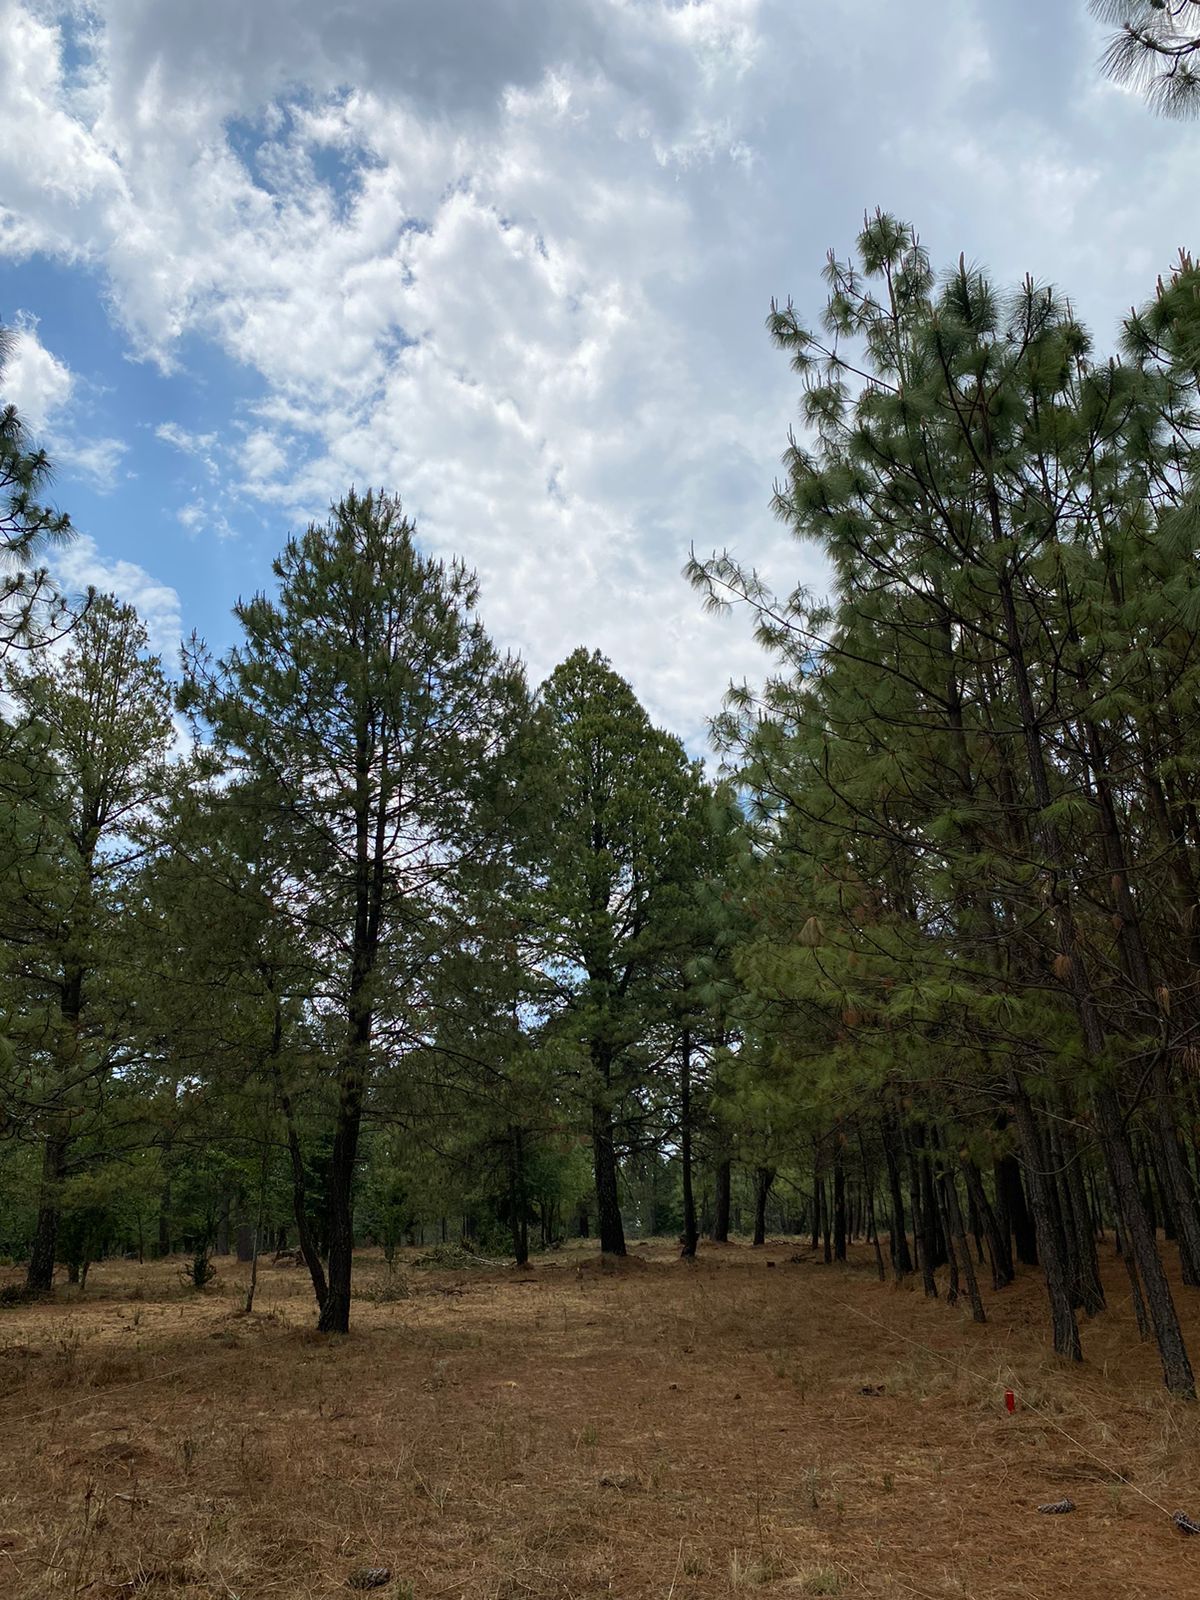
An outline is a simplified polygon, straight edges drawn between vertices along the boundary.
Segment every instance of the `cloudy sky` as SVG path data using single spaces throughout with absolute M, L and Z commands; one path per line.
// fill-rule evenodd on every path
M 730 546 L 780 584 L 821 579 L 817 557 L 789 543 L 768 512 L 771 484 L 796 406 L 796 381 L 762 328 L 772 295 L 818 310 L 825 249 L 848 249 L 865 209 L 881 205 L 915 221 L 939 262 L 965 253 L 1007 279 L 1029 271 L 1066 286 L 1103 344 L 1182 244 L 1200 249 L 1200 128 L 1163 122 L 1096 75 L 1101 36 L 1077 0 L 490 0 L 94 0 L 0 0 L 0 320 L 18 329 L 17 354 L 2 384 L 59 463 L 55 493 L 84 534 L 64 563 L 67 582 L 107 586 L 138 603 L 164 649 L 195 626 L 218 646 L 232 638 L 230 604 L 266 583 L 277 547 L 351 483 L 398 489 L 432 549 L 461 553 L 480 570 L 487 623 L 542 676 L 577 643 L 603 648 L 657 716 L 698 746 L 726 682 L 759 666 L 744 620 L 707 618 L 678 574 L 689 547 Z

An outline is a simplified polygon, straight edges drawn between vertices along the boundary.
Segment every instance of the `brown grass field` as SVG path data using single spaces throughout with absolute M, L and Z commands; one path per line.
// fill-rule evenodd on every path
M 737 1594 L 908 1597 L 930 1600 L 1149 1600 L 1200 1595 L 1200 1540 L 1180 1536 L 1167 1515 L 1179 1507 L 1200 1518 L 1200 1408 L 1171 1401 L 1160 1388 L 1154 1351 L 1138 1342 L 1116 1272 L 1108 1276 L 1113 1309 L 1084 1329 L 1086 1366 L 1067 1371 L 1046 1350 L 1044 1293 L 1035 1274 L 990 1301 L 987 1328 L 917 1290 L 879 1286 L 866 1253 L 841 1270 L 812 1262 L 796 1240 L 708 1249 L 689 1267 L 666 1241 L 636 1247 L 628 1264 L 609 1268 L 581 1247 L 566 1247 L 525 1270 L 406 1271 L 411 1295 L 390 1299 L 384 1263 L 364 1254 L 349 1341 L 318 1339 L 304 1272 L 263 1264 L 254 1316 L 237 1315 L 245 1268 L 222 1264 L 218 1283 L 200 1295 L 183 1287 L 178 1263 L 98 1265 L 83 1296 L 63 1287 L 52 1303 L 0 1308 L 0 1595 L 196 1600 L 321 1600 L 343 1594 L 357 1569 L 388 1566 L 394 1575 L 381 1600 L 643 1597 L 676 1600 Z M 1200 1353 L 1200 1295 L 1182 1290 L 1193 1350 Z M 1039 1515 L 1037 1504 L 1070 1496 L 1073 1515 Z M 1011 1417 L 1002 1398 L 1011 1385 L 1021 1400 Z

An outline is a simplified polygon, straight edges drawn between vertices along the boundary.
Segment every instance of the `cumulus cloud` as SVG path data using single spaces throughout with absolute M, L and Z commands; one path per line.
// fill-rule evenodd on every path
M 0 375 L 0 390 L 6 403 L 15 405 L 27 428 L 36 435 L 42 434 L 50 421 L 69 401 L 73 387 L 73 376 L 68 366 L 42 345 L 36 331 L 36 320 L 21 315 L 12 331 L 11 351 Z
M 52 437 L 51 444 L 55 463 L 69 471 L 100 493 L 110 493 L 117 488 L 121 479 L 121 469 L 129 448 L 123 440 L 109 436 L 83 437 L 70 432 Z
M 182 613 L 179 595 L 174 588 L 157 580 L 140 565 L 129 561 L 106 558 L 98 549 L 93 538 L 85 535 L 79 537 L 55 556 L 55 575 L 67 593 L 82 594 L 92 587 L 98 592 L 114 594 L 119 600 L 135 607 L 146 626 L 152 646 L 171 668 L 175 663 L 182 633 Z
M 57 467 L 67 469 L 101 493 L 115 488 L 127 446 L 118 438 L 89 434 L 76 403 L 80 387 L 71 368 L 41 342 L 36 318 L 21 311 L 15 319 L 9 356 L 0 373 L 0 399 L 15 406 L 30 435 L 48 448 Z
M 677 575 L 689 547 L 734 546 L 783 584 L 822 581 L 816 554 L 787 545 L 766 510 L 774 468 L 795 408 L 795 381 L 761 331 L 770 296 L 795 291 L 819 304 L 818 272 L 826 244 L 847 248 L 863 209 L 879 202 L 916 217 L 937 252 L 990 259 L 1001 273 L 1063 276 L 1092 315 L 1110 316 L 1131 297 L 1127 271 L 1156 258 L 1195 164 L 1196 138 L 1176 127 L 1160 157 L 1161 127 L 1097 82 L 1082 3 L 1050 17 L 1032 0 L 997 10 L 974 0 L 865 1 L 850 28 L 834 8 L 797 8 L 792 0 L 407 0 L 382 8 L 373 0 L 213 0 L 205 7 L 162 6 L 153 0 L 0 0 L 1 254 L 50 253 L 100 271 L 132 354 L 181 371 L 186 341 L 209 341 L 260 381 L 258 397 L 231 406 L 218 434 L 163 420 L 156 437 L 195 464 L 170 514 L 191 538 L 229 534 L 246 506 L 283 525 L 317 515 L 351 482 L 399 488 L 432 547 L 460 552 L 481 569 L 488 622 L 542 674 L 579 641 L 606 649 L 657 714 L 696 738 L 725 681 L 760 665 L 745 628 L 706 618 Z

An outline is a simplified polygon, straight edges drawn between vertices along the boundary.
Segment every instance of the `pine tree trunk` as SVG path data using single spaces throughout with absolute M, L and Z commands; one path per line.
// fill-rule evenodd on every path
M 690 1028 L 683 1027 L 681 1043 L 681 1152 L 683 1219 L 684 1228 L 681 1254 L 684 1259 L 694 1259 L 697 1250 L 698 1236 L 695 1200 L 693 1186 L 691 1109 L 691 1057 L 692 1049 Z
M 1082 1360 L 1080 1337 L 1071 1300 L 1067 1268 L 1047 1190 L 1047 1178 L 1034 1111 L 1028 1095 L 1014 1071 L 1009 1073 L 1009 1087 L 1026 1164 L 1025 1168 L 1039 1254 L 1049 1297 L 1054 1348 L 1056 1353 L 1077 1361 Z
M 65 1136 L 57 1133 L 47 1136 L 44 1142 L 40 1193 L 36 1224 L 26 1276 L 26 1290 L 31 1293 L 48 1293 L 53 1285 L 57 1243 L 61 1212 L 61 1187 L 66 1169 L 68 1142 Z
M 910 1203 L 914 1225 L 914 1245 L 926 1297 L 938 1298 L 938 1291 L 930 1245 L 931 1229 L 925 1214 L 925 1201 L 922 1193 L 916 1153 L 906 1134 L 907 1158 L 909 1170 Z
M 524 1140 L 521 1128 L 516 1124 L 509 1127 L 506 1145 L 509 1185 L 508 1204 L 511 1236 L 516 1267 L 525 1267 L 529 1259 L 528 1230 L 528 1208 L 525 1177 Z M 543 1242 L 545 1242 L 545 1228 L 543 1220 Z
M 774 1170 L 760 1164 L 755 1170 L 755 1214 L 753 1240 L 753 1245 L 757 1247 L 764 1245 L 766 1234 L 766 1211 L 768 1195 L 774 1178 Z
M 156 1255 L 161 1259 L 171 1255 L 171 1232 L 172 1186 L 169 1178 L 164 1182 L 160 1192 L 157 1222 L 157 1238 Z
M 1157 1201 L 1152 1175 L 1152 1168 L 1146 1154 L 1144 1140 L 1134 1144 L 1131 1139 L 1131 1153 L 1134 1161 L 1135 1173 L 1140 1184 L 1140 1192 L 1149 1227 L 1152 1233 L 1157 1233 L 1159 1224 Z
M 271 1151 L 269 1142 L 264 1138 L 260 1163 L 258 1191 L 252 1247 L 251 1266 L 244 1308 L 246 1316 L 252 1315 L 257 1285 L 259 1256 L 265 1228 L 266 1194 Z
M 1115 1248 L 1125 1267 L 1130 1287 L 1131 1297 L 1140 1338 L 1144 1341 L 1150 1338 L 1150 1327 L 1135 1261 L 1128 1246 L 1128 1231 L 1116 1199 L 1113 1194 L 1114 1234 Z
M 1195 1399 L 1195 1382 L 1166 1275 L 1138 1188 L 1135 1169 L 1116 1091 L 1106 1082 L 1094 1091 L 1100 1137 L 1109 1166 L 1114 1192 L 1128 1228 L 1129 1243 L 1138 1271 L 1158 1347 L 1165 1383 L 1169 1391 L 1183 1398 Z
M 908 1245 L 900 1170 L 894 1143 L 894 1125 L 890 1115 L 885 1115 L 882 1125 L 882 1140 L 887 1170 L 891 1206 L 890 1251 L 893 1272 L 897 1280 L 913 1272 L 913 1264 Z
M 960 1270 L 965 1278 L 974 1322 L 986 1323 L 986 1316 L 966 1235 L 954 1172 L 943 1149 L 944 1166 L 939 1180 L 944 1200 L 948 1234 L 952 1242 L 953 1252 L 958 1256 Z M 935 1144 L 942 1144 L 935 1136 Z
M 61 1185 L 67 1170 L 70 1139 L 68 1124 L 65 1120 L 47 1135 L 44 1146 L 38 1213 L 26 1281 L 26 1290 L 36 1293 L 48 1292 L 52 1288 L 61 1213 Z M 59 1004 L 60 1032 L 54 1050 L 55 1064 L 62 1075 L 67 1078 L 76 1064 L 84 999 L 85 971 L 77 961 L 67 961 L 64 966 L 63 984 Z M 94 846 L 83 853 L 86 885 L 80 904 L 90 903 Z
M 1168 1182 L 1177 1224 L 1177 1238 L 1183 1283 L 1193 1287 L 1200 1283 L 1200 1216 L 1198 1212 L 1195 1185 L 1180 1148 L 1178 1130 L 1165 1062 L 1158 1058 L 1152 1077 L 1152 1090 L 1155 1096 L 1156 1128 L 1161 1165 Z
M 302 1151 L 291 1098 L 285 1086 L 280 1068 L 278 1050 L 272 1050 L 269 1059 L 277 1096 L 284 1118 L 292 1184 L 293 1214 L 297 1229 L 298 1246 L 309 1272 L 318 1308 L 323 1308 L 327 1295 L 327 1282 L 321 1257 L 312 1228 L 308 1209 L 307 1188 Z M 275 1025 L 277 1032 L 282 1026 L 281 1013 L 277 1012 Z
M 347 1040 L 339 1080 L 339 1101 L 327 1178 L 328 1251 L 326 1291 L 318 1319 L 318 1332 L 344 1334 L 349 1332 L 354 1235 L 353 1224 L 353 1192 L 367 1071 L 370 1058 L 373 1013 L 366 994 L 372 967 L 365 893 L 360 896 L 350 990 L 347 1003 Z
M 946 1242 L 946 1264 L 948 1268 L 948 1280 L 946 1294 L 947 1305 L 956 1306 L 960 1296 L 960 1278 L 956 1245 L 948 1225 L 943 1225 L 943 1232 Z M 935 1201 L 940 1211 L 944 1213 L 946 1203 L 942 1186 L 939 1181 L 935 1186 Z
M 878 1279 L 881 1283 L 886 1281 L 886 1274 L 878 1229 L 875 1215 L 874 1194 L 873 1190 L 868 1190 L 866 1205 L 867 1213 L 867 1228 L 874 1251 L 876 1262 Z
M 1006 1227 L 1015 1247 L 1016 1258 L 1022 1265 L 1039 1266 L 1035 1221 L 1027 1201 L 1021 1175 L 1021 1168 L 1016 1156 L 1010 1153 L 998 1159 L 994 1164 L 994 1174 L 997 1196 L 1002 1208 Z
M 982 1217 L 969 1185 L 967 1185 L 967 1224 L 970 1234 L 974 1241 L 976 1254 L 976 1264 L 981 1267 L 987 1264 L 984 1248 Z
M 847 1221 L 844 1153 L 840 1132 L 835 1134 L 835 1143 L 833 1177 L 834 1200 L 833 1207 L 834 1239 L 834 1257 L 839 1263 L 847 1260 Z
M 725 1157 L 716 1164 L 715 1175 L 714 1219 L 711 1238 L 714 1242 L 727 1243 L 729 1238 L 731 1197 L 731 1176 L 732 1162 L 729 1157 Z
M 820 1247 L 823 1222 L 824 1194 L 819 1164 L 814 1167 L 813 1186 L 813 1197 L 811 1250 L 815 1256 Z
M 363 1080 L 353 1064 L 343 1074 L 338 1114 L 327 1178 L 327 1192 L 329 1227 L 328 1269 L 325 1295 L 318 1319 L 318 1332 L 344 1334 L 349 1332 L 354 1235 L 353 1230 L 353 1187 L 361 1118 Z
M 945 1237 L 934 1187 L 932 1169 L 926 1148 L 925 1129 L 919 1124 L 914 1124 L 910 1131 L 911 1147 L 916 1151 L 920 1190 L 920 1207 L 924 1236 L 922 1243 L 932 1272 L 948 1261 Z
M 924 1131 L 918 1124 L 909 1130 L 910 1156 L 913 1163 L 913 1175 L 916 1186 L 913 1199 L 914 1211 L 918 1215 L 921 1234 L 921 1254 L 923 1261 L 923 1272 L 927 1271 L 931 1280 L 938 1267 L 946 1263 L 948 1258 L 935 1195 L 931 1167 L 925 1147 Z M 927 1282 L 926 1293 L 931 1292 Z
M 592 1105 L 592 1142 L 600 1248 L 603 1253 L 622 1256 L 627 1253 L 619 1202 L 617 1162 L 611 1112 L 605 1102 L 597 1100 Z
M 1156 1053 L 1152 1065 L 1151 1086 L 1155 1104 L 1153 1142 L 1158 1147 L 1147 1151 L 1153 1163 L 1168 1233 L 1178 1244 L 1183 1282 L 1192 1287 L 1200 1283 L 1200 1215 L 1195 1188 L 1181 1154 L 1166 1062 L 1162 1053 Z M 1118 944 L 1126 974 L 1149 1001 L 1156 1001 L 1158 992 L 1138 907 L 1129 883 L 1125 841 L 1105 750 L 1098 726 L 1091 719 L 1084 719 L 1089 760 L 1094 774 L 1101 832 L 1118 915 Z
M 1064 1191 L 1069 1204 L 1069 1217 L 1074 1240 L 1079 1303 L 1089 1318 L 1105 1309 L 1105 1298 L 1100 1273 L 1095 1241 L 1076 1141 L 1066 1123 L 1060 1125 L 1058 1143 L 1064 1174 Z
M 973 1160 L 967 1159 L 963 1163 L 965 1181 L 986 1240 L 991 1263 L 993 1289 L 998 1291 L 1013 1282 L 1014 1273 L 1010 1242 L 1001 1229 L 997 1216 L 987 1197 L 981 1172 Z

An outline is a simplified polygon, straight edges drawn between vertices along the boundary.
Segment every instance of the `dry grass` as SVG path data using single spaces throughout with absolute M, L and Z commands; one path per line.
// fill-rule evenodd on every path
M 1044 1350 L 1044 1297 L 1035 1275 L 990 1302 L 986 1329 L 915 1292 L 880 1288 L 866 1259 L 841 1270 L 789 1259 L 795 1243 L 711 1250 L 689 1267 L 666 1244 L 643 1248 L 619 1271 L 567 1249 L 528 1271 L 408 1271 L 407 1288 L 365 1255 L 349 1341 L 319 1340 L 303 1271 L 264 1267 L 256 1315 L 236 1316 L 241 1269 L 223 1264 L 216 1288 L 198 1296 L 180 1286 L 177 1264 L 97 1266 L 83 1299 L 64 1289 L 53 1302 L 0 1310 L 0 1596 L 198 1600 L 332 1600 L 357 1568 L 390 1566 L 397 1580 L 379 1595 L 517 1600 L 754 1595 L 1040 1600 L 1070 1592 L 1096 1600 L 1200 1596 L 1200 1541 L 1179 1537 L 1162 1508 L 1200 1512 L 1200 1425 L 1196 1409 L 1171 1402 L 1160 1389 L 1154 1352 L 1138 1344 L 1114 1273 L 1114 1310 L 1084 1330 L 1089 1365 L 1065 1371 Z M 1079 1505 L 1073 1516 L 1040 1517 L 1035 1506 L 1067 1494 Z M 1200 1353 L 1200 1296 L 1180 1290 Z M 1008 1385 L 1030 1402 L 1011 1418 L 1002 1407 Z

